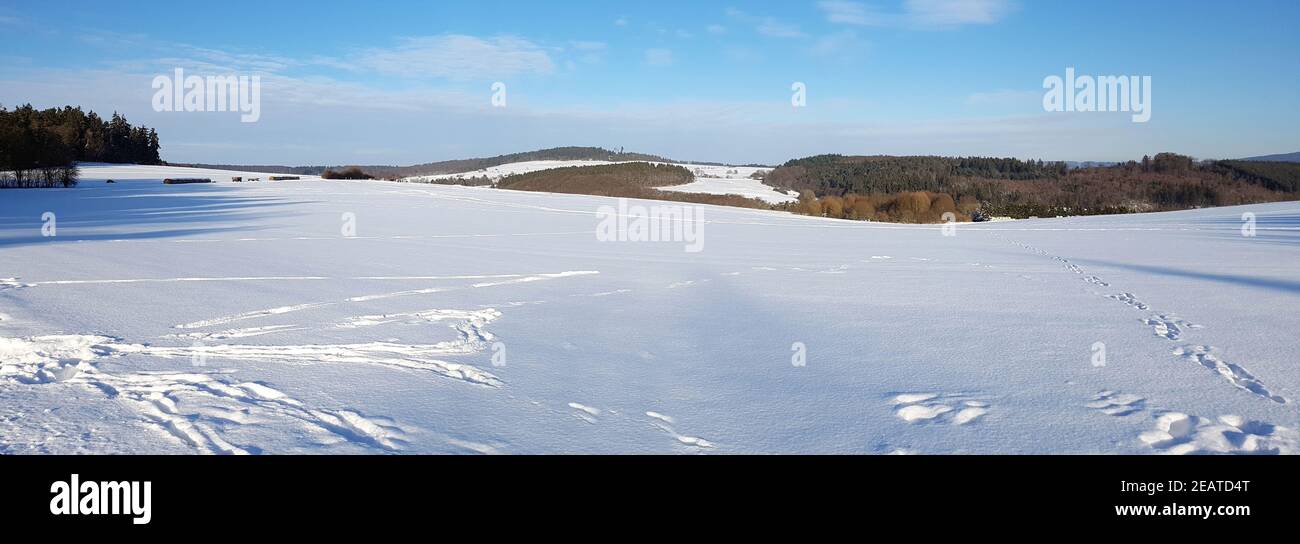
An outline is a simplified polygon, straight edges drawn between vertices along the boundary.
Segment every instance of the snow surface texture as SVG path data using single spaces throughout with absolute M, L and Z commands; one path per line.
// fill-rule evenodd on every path
M 950 238 L 937 227 L 824 220 L 766 211 L 701 206 L 703 251 L 689 254 L 682 243 L 598 241 L 598 212 L 613 199 L 459 187 L 344 181 L 230 183 L 213 173 L 170 168 L 90 165 L 79 188 L 0 191 L 0 453 L 1049 453 L 1296 453 L 1300 448 L 1299 314 L 1300 204 L 1289 203 L 1159 214 L 960 225 Z M 164 186 L 165 177 L 214 176 L 215 185 Z M 1257 214 L 1257 237 L 1241 236 L 1241 215 Z M 56 237 L 41 236 L 46 211 L 57 216 Z M 350 213 L 356 236 L 344 236 Z
M 756 172 L 769 168 L 698 165 L 681 163 L 676 165 L 692 170 L 697 179 L 693 183 L 677 186 L 660 188 L 665 191 L 725 195 L 730 194 L 759 199 L 774 204 L 797 201 L 798 195 L 792 192 L 787 194 L 750 177 Z M 403 178 L 409 182 L 423 182 L 455 180 L 484 177 L 491 179 L 494 183 L 506 176 L 559 168 L 617 164 L 623 162 L 595 161 L 529 161 L 503 165 L 460 174 L 421 176 Z

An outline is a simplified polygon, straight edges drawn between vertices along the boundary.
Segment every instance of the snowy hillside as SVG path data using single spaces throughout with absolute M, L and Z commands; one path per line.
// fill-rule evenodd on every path
M 680 166 L 690 169 L 696 176 L 696 181 L 685 185 L 661 188 L 660 190 L 677 192 L 713 194 L 731 194 L 758 199 L 774 204 L 797 201 L 798 193 L 781 191 L 751 177 L 756 173 L 762 171 L 770 171 L 770 168 L 719 166 L 712 166 L 681 164 Z
M 1160 214 L 959 225 L 953 237 L 938 227 L 823 220 L 767 211 L 699 206 L 701 252 L 687 252 L 682 243 L 598 241 L 601 206 L 619 206 L 613 199 L 448 186 L 317 180 L 232 184 L 220 174 L 160 167 L 86 166 L 79 188 L 0 191 L 0 453 L 926 453 L 1295 453 L 1300 450 L 1299 314 L 1300 202 Z M 212 176 L 216 184 L 164 186 L 159 178 Z M 1245 212 L 1255 214 L 1256 237 L 1241 235 Z
M 690 164 L 686 163 L 652 163 L 657 164 L 673 164 L 691 170 L 697 178 L 695 182 L 685 185 L 661 188 L 659 190 L 689 193 L 720 194 L 731 194 L 758 199 L 771 203 L 783 203 L 797 200 L 797 194 L 785 194 L 750 177 L 757 171 L 770 169 L 751 167 L 740 167 Z M 562 161 L 547 160 L 513 163 L 457 174 L 405 177 L 403 181 L 424 183 L 475 178 L 486 178 L 495 183 L 507 176 L 560 168 L 618 164 L 617 162 L 588 160 L 580 161 Z
M 575 160 L 571 161 L 553 160 L 540 160 L 506 164 L 463 173 L 451 174 L 416 176 L 403 178 L 403 181 L 414 182 L 425 182 L 468 179 L 473 178 L 487 178 L 494 182 L 498 181 L 502 178 L 508 176 L 558 168 L 592 166 L 613 164 L 617 162 L 592 160 Z

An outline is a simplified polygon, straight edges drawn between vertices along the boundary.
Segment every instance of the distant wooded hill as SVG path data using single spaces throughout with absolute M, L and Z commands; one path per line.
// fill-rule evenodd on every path
M 1289 162 L 1300 162 L 1300 152 L 1294 152 L 1296 153 L 1278 154 L 1246 158 L 1240 160 L 1251 161 Z
M 320 175 L 328 169 L 358 167 L 367 174 L 378 178 L 393 179 L 413 176 L 459 174 L 512 163 L 548 160 L 562 161 L 595 160 L 617 162 L 637 161 L 660 162 L 674 162 L 662 157 L 641 153 L 613 151 L 596 147 L 559 147 L 483 158 L 460 159 L 407 166 L 373 165 L 289 166 L 192 164 L 187 166 L 228 170 L 305 175 Z
M 943 204 L 941 212 L 955 212 L 959 219 L 999 216 L 1024 217 L 1158 211 L 1300 199 L 1300 164 L 1281 162 L 1232 161 L 1198 161 L 1173 153 L 1164 153 L 1112 166 L 1069 169 L 1065 163 L 996 158 L 894 157 L 853 157 L 826 155 L 791 161 L 771 172 L 765 182 L 777 187 L 802 191 L 803 199 L 789 208 L 806 214 L 887 221 L 930 222 L 939 220 L 935 210 L 919 204 L 924 199 Z M 921 196 L 899 198 L 913 192 Z M 862 204 L 857 211 L 849 202 Z
M 655 200 L 663 200 L 755 208 L 771 207 L 760 200 L 731 195 L 698 194 L 660 191 L 655 188 L 689 184 L 695 179 L 693 173 L 682 166 L 641 162 L 631 162 L 618 164 L 564 167 L 513 175 L 502 178 L 497 187 L 503 189 L 603 196 Z

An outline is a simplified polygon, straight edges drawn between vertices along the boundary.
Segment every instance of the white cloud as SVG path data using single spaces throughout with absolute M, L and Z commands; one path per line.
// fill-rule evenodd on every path
M 614 26 L 624 27 L 628 25 L 628 19 L 625 17 L 620 17 L 614 21 Z
M 607 43 L 594 41 L 571 41 L 569 45 L 575 51 L 579 54 L 578 60 L 586 64 L 598 64 L 604 61 L 606 51 L 608 48 Z M 566 64 L 568 70 L 572 71 L 577 67 L 573 61 L 568 61 Z
M 854 61 L 865 55 L 869 48 L 868 42 L 860 39 L 856 33 L 851 31 L 833 33 L 820 37 L 809 50 L 811 54 L 821 57 L 831 58 L 842 61 Z
M 658 48 L 654 48 L 645 50 L 645 63 L 652 66 L 669 66 L 673 64 L 674 60 L 674 56 L 672 51 L 668 49 Z
M 713 24 L 706 27 L 706 31 L 710 34 L 715 35 L 722 35 L 727 33 L 726 27 L 718 24 Z
M 968 25 L 980 25 L 996 23 L 1013 11 L 1014 5 L 1011 0 L 903 0 L 901 12 L 882 13 L 863 3 L 847 0 L 825 0 L 818 3 L 819 8 L 830 23 L 860 26 L 910 26 L 940 28 Z
M 554 63 L 545 49 L 525 39 L 508 36 L 485 39 L 472 36 L 451 34 L 439 36 L 407 38 L 394 48 L 367 50 L 353 59 L 353 64 L 364 70 L 372 70 L 384 73 L 419 78 L 431 77 L 461 80 L 531 73 L 544 75 L 554 71 Z
M 920 24 L 942 26 L 951 26 L 973 24 L 989 24 L 996 23 L 1011 11 L 1012 7 L 1010 0 L 906 0 L 905 9 L 914 20 Z
M 796 25 L 784 22 L 774 17 L 767 16 L 763 17 L 755 16 L 734 8 L 728 8 L 726 12 L 727 16 L 733 19 L 749 25 L 754 25 L 757 32 L 762 35 L 777 38 L 799 38 L 807 35 Z
M 723 51 L 725 57 L 733 62 L 745 64 L 750 64 L 762 61 L 763 57 L 756 51 L 750 48 L 741 46 L 726 46 Z
M 802 37 L 805 35 L 798 26 L 782 22 L 772 18 L 767 18 L 756 28 L 760 34 L 771 37 L 784 38 L 793 38 Z
M 862 3 L 843 0 L 827 0 L 818 3 L 818 7 L 824 12 L 828 21 L 832 23 L 865 26 L 877 25 L 884 23 L 881 15 L 875 12 Z

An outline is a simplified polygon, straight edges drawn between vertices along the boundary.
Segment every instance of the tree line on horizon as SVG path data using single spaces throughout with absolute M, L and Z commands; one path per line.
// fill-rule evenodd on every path
M 359 167 L 353 166 L 336 170 L 329 168 L 325 169 L 320 175 L 322 179 L 331 180 L 367 180 L 374 179 L 374 176 L 366 173 Z
M 797 213 L 835 218 L 916 223 L 940 222 L 944 213 L 953 213 L 959 221 L 980 220 L 998 216 L 1017 218 L 1150 212 L 1300 199 L 1300 164 L 1239 161 L 1197 161 L 1185 155 L 1162 153 L 1115 165 L 1069 169 L 1065 163 L 977 157 L 854 157 L 823 155 L 790 161 L 766 175 L 765 182 L 778 188 L 800 190 L 801 200 L 781 207 Z
M 0 188 L 34 188 L 76 185 L 78 177 L 77 162 L 98 162 L 148 164 L 161 164 L 159 136 L 154 129 L 143 126 L 134 126 L 116 112 L 106 121 L 94 112 L 71 106 L 38 110 L 28 104 L 9 110 L 0 104 Z

